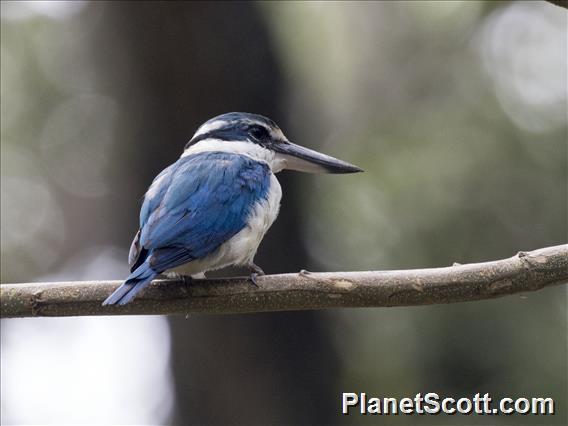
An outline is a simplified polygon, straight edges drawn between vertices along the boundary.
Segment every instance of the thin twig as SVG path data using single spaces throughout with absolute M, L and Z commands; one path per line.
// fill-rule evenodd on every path
M 122 281 L 98 281 L 14 284 L 0 284 L 1 318 L 141 314 L 180 314 L 197 313 L 220 314 L 300 310 L 349 307 L 380 307 L 440 304 L 488 299 L 525 292 L 536 291 L 548 286 L 568 283 L 568 244 L 527 252 L 523 252 L 504 260 L 431 269 L 387 271 L 312 273 L 303 271 L 299 273 L 261 276 L 256 279 L 258 287 L 253 286 L 247 278 L 214 279 L 198 280 L 188 283 L 178 280 L 157 280 L 131 303 L 125 306 L 100 306 L 102 302 Z

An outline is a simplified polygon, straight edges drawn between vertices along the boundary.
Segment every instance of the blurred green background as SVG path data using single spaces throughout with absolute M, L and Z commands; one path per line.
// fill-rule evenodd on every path
M 346 176 L 279 175 L 284 194 L 281 215 L 261 246 L 257 259 L 268 274 L 305 269 L 335 271 L 434 267 L 504 258 L 524 250 L 565 243 L 568 235 L 567 70 L 568 11 L 544 2 L 229 2 L 1 2 L 1 282 L 125 278 L 127 250 L 136 229 L 140 199 L 154 176 L 177 158 L 199 124 L 215 115 L 235 110 L 265 114 L 279 123 L 290 140 L 359 165 L 366 173 Z M 5 424 L 567 424 L 567 291 L 563 286 L 524 296 L 444 306 L 378 309 L 355 309 L 232 316 L 38 319 L 2 321 L 1 413 Z M 457 397 L 489 392 L 492 397 L 554 397 L 556 416 L 340 416 L 341 392 L 360 392 L 383 397 L 412 397 L 418 392 Z

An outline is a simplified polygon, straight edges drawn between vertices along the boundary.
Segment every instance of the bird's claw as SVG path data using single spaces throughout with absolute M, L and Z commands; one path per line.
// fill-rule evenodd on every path
M 169 271 L 161 273 L 160 275 L 163 276 L 164 276 L 168 279 L 173 280 L 183 280 L 183 275 L 177 272 Z
M 179 282 L 183 284 L 183 285 L 186 289 L 192 286 L 194 278 L 191 276 L 179 273 L 177 272 L 169 271 L 159 275 L 164 279 L 173 280 L 174 280 Z
M 248 266 L 251 271 L 251 274 L 249 275 L 249 279 L 253 285 L 257 288 L 259 288 L 256 278 L 259 276 L 265 275 L 264 271 L 257 265 L 253 263 L 252 263 L 248 265 Z
M 249 266 L 248 264 L 249 269 L 258 276 L 260 276 L 265 275 L 264 271 L 257 265 L 253 263 L 252 262 Z
M 191 284 L 193 280 L 194 279 L 190 276 L 178 273 L 178 272 L 169 271 L 159 275 L 165 276 L 168 279 L 173 280 L 182 281 L 186 286 Z
M 258 273 L 254 272 L 253 272 L 249 275 L 249 279 L 251 283 L 252 283 L 254 287 L 259 288 L 260 288 L 256 280 Z

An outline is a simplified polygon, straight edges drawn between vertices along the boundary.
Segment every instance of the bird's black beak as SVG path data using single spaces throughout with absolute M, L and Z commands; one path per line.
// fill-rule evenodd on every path
M 296 170 L 311 173 L 329 173 L 338 174 L 362 172 L 363 170 L 356 166 L 346 162 L 318 152 L 292 143 L 287 141 L 283 141 L 275 144 L 271 147 L 277 154 L 277 158 L 282 161 L 282 169 Z

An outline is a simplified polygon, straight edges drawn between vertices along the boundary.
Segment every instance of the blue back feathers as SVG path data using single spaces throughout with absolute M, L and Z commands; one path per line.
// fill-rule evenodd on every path
M 268 165 L 242 155 L 218 152 L 204 152 L 183 157 L 160 173 L 155 179 L 145 197 L 140 215 L 140 229 L 133 242 L 130 252 L 131 273 L 123 285 L 104 301 L 103 305 L 124 304 L 129 302 L 160 273 L 193 260 L 207 256 L 245 227 L 254 205 L 267 197 L 270 185 L 270 170 Z
M 184 157 L 162 172 L 155 181 L 158 186 L 144 201 L 140 216 L 140 232 L 139 245 L 147 250 L 150 264 L 154 270 L 161 272 L 192 260 L 204 257 L 212 252 L 246 226 L 247 219 L 255 203 L 267 197 L 270 181 L 270 171 L 268 165 L 242 155 L 218 152 L 205 152 Z

